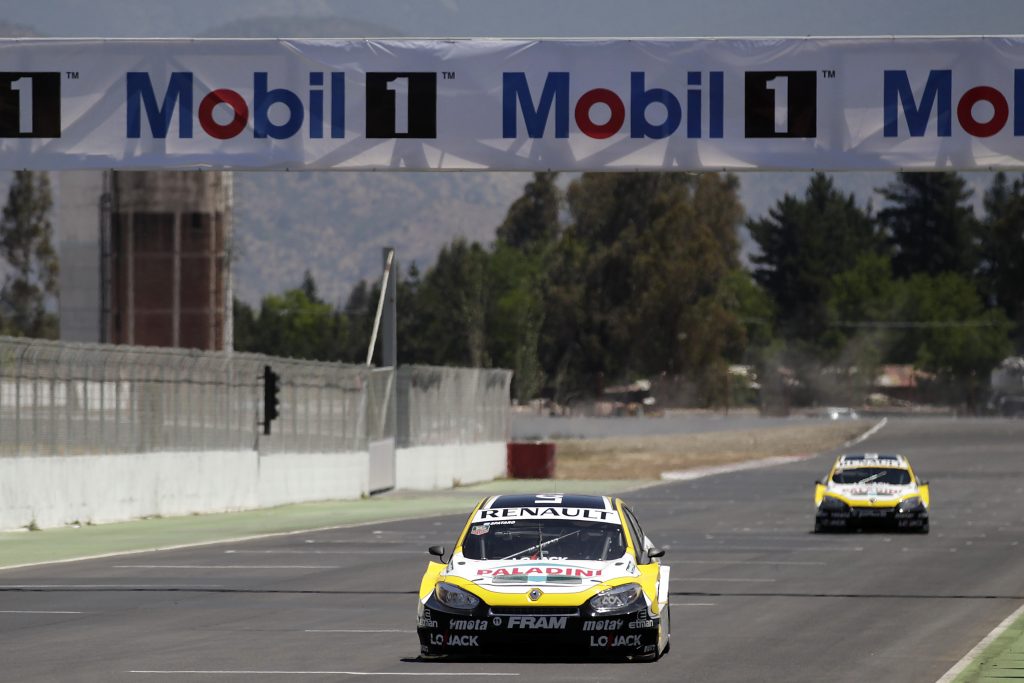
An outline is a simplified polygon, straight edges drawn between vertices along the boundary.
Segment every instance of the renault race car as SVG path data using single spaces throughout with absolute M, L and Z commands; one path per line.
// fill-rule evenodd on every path
M 842 455 L 838 457 L 824 482 L 816 482 L 814 498 L 816 509 L 815 532 L 878 524 L 925 533 L 929 532 L 929 484 L 917 478 L 905 456 L 890 454 L 864 453 Z
M 417 631 L 423 656 L 451 655 L 470 656 L 502 653 L 513 656 L 569 656 L 629 658 L 652 661 L 668 650 L 670 630 L 669 599 L 669 568 L 659 562 L 665 551 L 656 549 L 644 534 L 634 514 L 620 499 L 594 495 L 537 494 L 492 496 L 481 501 L 472 512 L 447 563 L 442 545 L 429 548 L 441 560 L 430 562 L 421 582 L 417 615 Z

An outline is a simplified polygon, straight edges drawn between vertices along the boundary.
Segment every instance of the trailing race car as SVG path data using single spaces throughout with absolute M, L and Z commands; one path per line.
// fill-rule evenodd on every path
M 902 455 L 867 453 L 842 455 L 837 459 L 824 483 L 816 481 L 814 500 L 817 511 L 815 521 L 815 532 L 878 524 L 925 533 L 929 532 L 929 484 L 917 478 L 906 458 Z
M 514 655 L 565 655 L 571 652 L 596 657 L 624 657 L 652 661 L 668 650 L 670 629 L 669 601 L 669 568 L 658 561 L 665 551 L 656 549 L 643 532 L 634 514 L 617 498 L 588 495 L 537 494 L 491 496 L 475 507 L 446 564 L 443 545 L 428 549 L 441 560 L 430 562 L 421 582 L 416 627 L 423 656 L 450 655 L 469 656 L 502 653 Z

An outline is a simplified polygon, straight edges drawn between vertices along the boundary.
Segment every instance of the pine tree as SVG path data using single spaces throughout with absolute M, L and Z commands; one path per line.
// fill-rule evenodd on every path
M 49 215 L 53 205 L 48 174 L 29 171 L 16 171 L 9 190 L 7 203 L 0 219 L 0 255 L 9 265 L 13 273 L 8 275 L 0 291 L 0 327 L 6 333 L 22 336 L 55 338 L 58 333 L 57 316 L 51 312 L 58 287 L 58 259 L 52 243 L 52 226 Z
M 738 182 L 733 176 L 642 173 L 587 173 L 569 186 L 568 203 L 572 221 L 554 253 L 545 295 L 546 313 L 541 335 L 541 359 L 559 400 L 598 393 L 603 385 L 661 374 L 684 379 L 694 384 L 703 403 L 724 403 L 728 359 L 741 357 L 746 338 L 725 284 L 738 265 L 737 226 L 744 213 L 737 197 Z
M 877 214 L 893 252 L 893 270 L 896 277 L 904 279 L 918 273 L 937 275 L 947 272 L 954 272 L 970 278 L 977 265 L 977 254 L 974 241 L 978 226 L 971 207 L 967 202 L 972 195 L 963 178 L 954 172 L 926 173 L 900 172 L 895 182 L 880 190 L 890 205 Z
M 980 260 L 978 278 L 979 288 L 989 305 L 1000 307 L 1016 325 L 1015 340 L 1018 352 L 1024 352 L 1024 176 L 1009 183 L 1004 173 L 998 173 L 984 199 L 986 218 L 980 223 L 979 242 L 979 252 Z
M 753 257 L 755 279 L 771 296 L 776 306 L 779 335 L 820 352 L 826 343 L 829 319 L 828 304 L 833 292 L 835 275 L 853 268 L 861 257 L 879 251 L 880 241 L 869 213 L 856 205 L 855 198 L 836 189 L 830 177 L 818 172 L 813 176 L 802 200 L 788 194 L 770 210 L 768 217 L 748 222 L 748 227 L 761 252 Z
M 559 235 L 559 210 L 561 203 L 561 192 L 555 183 L 557 172 L 537 172 L 530 183 L 526 185 L 522 196 L 511 205 L 503 222 L 497 229 L 497 238 L 499 243 L 523 251 L 534 252 L 549 246 Z

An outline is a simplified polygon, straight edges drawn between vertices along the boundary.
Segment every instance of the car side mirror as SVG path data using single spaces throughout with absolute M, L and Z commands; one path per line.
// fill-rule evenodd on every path
M 647 553 L 648 557 L 652 559 L 657 558 L 663 557 L 666 553 L 665 549 L 651 548 Z
M 918 485 L 921 486 L 925 486 L 929 485 L 929 481 L 925 480 L 918 480 Z
M 820 480 L 815 480 L 815 485 L 823 485 L 823 482 Z
M 445 552 L 445 548 L 442 544 L 428 547 L 428 554 L 439 557 L 437 558 L 443 561 L 443 557 Z

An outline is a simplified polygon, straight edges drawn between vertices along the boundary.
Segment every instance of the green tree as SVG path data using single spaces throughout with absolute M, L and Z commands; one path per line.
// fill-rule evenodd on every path
M 559 216 L 563 200 L 562 192 L 555 183 L 558 174 L 550 172 L 538 172 L 524 188 L 523 194 L 510 207 L 504 220 L 497 230 L 497 239 L 488 263 L 488 282 L 487 343 L 489 355 L 495 365 L 513 369 L 512 395 L 520 402 L 537 397 L 544 385 L 544 375 L 539 356 L 540 337 L 545 315 L 543 295 L 553 250 L 561 231 Z
M 233 349 L 241 351 L 253 351 L 258 347 L 256 314 L 252 306 L 235 297 L 232 303 L 233 343 Z
M 58 259 L 52 243 L 52 226 L 50 220 L 52 201 L 48 174 L 28 171 L 16 171 L 0 221 L 0 256 L 9 264 L 12 274 L 8 275 L 0 291 L 0 330 L 8 334 L 23 336 L 56 338 L 58 331 L 57 316 L 51 312 L 58 287 Z
M 826 360 L 842 346 L 842 339 L 835 336 L 829 326 L 828 304 L 834 289 L 833 276 L 853 267 L 861 257 L 879 251 L 880 241 L 871 215 L 857 205 L 853 194 L 848 195 L 837 189 L 829 176 L 818 172 L 812 178 L 802 200 L 787 194 L 769 212 L 768 217 L 749 221 L 747 225 L 761 252 L 753 257 L 755 279 L 771 296 L 777 312 L 777 334 L 790 340 L 794 348 L 819 360 Z
M 914 275 L 906 282 L 901 305 L 901 320 L 921 324 L 906 331 L 896 351 L 901 356 L 900 360 L 912 362 L 918 367 L 934 373 L 953 388 L 957 397 L 962 397 L 971 413 L 976 409 L 981 388 L 987 383 L 990 370 L 1003 358 L 1010 353 L 1011 347 L 1008 337 L 1010 323 L 1001 309 L 986 309 L 973 284 L 967 278 L 955 273 L 944 273 L 936 276 L 921 274 Z
M 918 273 L 933 275 L 952 271 L 969 278 L 977 266 L 977 252 L 975 246 L 977 223 L 971 206 L 967 203 L 972 193 L 961 176 L 954 172 L 920 173 L 902 172 L 897 174 L 896 181 L 880 190 L 889 204 L 877 215 L 893 254 L 893 270 L 896 277 L 904 279 Z
M 737 225 L 743 213 L 737 198 L 738 181 L 732 176 L 637 173 L 633 174 L 585 174 L 571 184 L 567 196 L 572 221 L 553 253 L 545 295 L 547 309 L 542 336 L 542 361 L 559 400 L 597 393 L 603 384 L 663 373 L 686 377 L 695 384 L 704 401 L 712 403 L 725 400 L 727 358 L 741 353 L 744 332 L 721 283 L 738 265 Z
M 242 351 L 260 352 L 271 355 L 325 361 L 346 360 L 348 322 L 342 313 L 319 299 L 316 294 L 316 285 L 311 274 L 307 272 L 300 287 L 289 290 L 280 295 L 266 296 L 261 303 L 259 313 L 254 316 L 246 304 L 236 301 L 234 310 L 238 316 L 234 327 L 236 336 L 235 349 Z
M 543 258 L 503 244 L 499 241 L 488 260 L 488 287 L 489 295 L 486 326 L 488 353 L 496 367 L 504 367 L 513 369 L 512 395 L 521 403 L 537 397 L 544 385 L 544 376 L 539 357 L 540 333 L 545 314 L 542 290 L 545 277 Z
M 557 172 L 537 172 L 526 186 L 522 195 L 510 207 L 504 220 L 497 230 L 497 243 L 528 252 L 535 252 L 548 248 L 557 238 L 560 230 L 559 213 L 562 200 L 561 192 L 556 184 Z
M 1024 352 L 1024 176 L 1009 183 L 1004 173 L 997 173 L 984 199 L 986 218 L 980 223 L 979 242 L 980 263 L 978 277 L 980 291 L 989 304 L 1000 307 L 1015 324 L 1015 344 L 1018 352 Z
M 343 310 L 343 314 L 347 322 L 349 331 L 344 348 L 343 359 L 352 363 L 365 363 L 377 305 L 380 293 L 380 282 L 371 284 L 364 280 L 358 283 L 350 293 Z M 399 300 L 398 305 L 398 314 L 402 312 L 406 302 Z M 374 357 L 374 362 L 380 363 L 379 344 Z M 398 339 L 400 345 L 403 339 Z
M 416 333 L 431 342 L 431 347 L 423 349 L 423 357 L 418 361 L 438 365 L 461 365 L 475 367 L 487 367 L 492 364 L 487 347 L 486 325 L 489 291 L 487 277 L 489 255 L 480 244 L 458 239 L 442 249 L 434 266 L 424 276 L 415 299 Z
M 819 386 L 817 390 L 832 402 L 855 404 L 862 402 L 871 390 L 881 364 L 887 360 L 893 347 L 899 340 L 902 331 L 889 325 L 892 321 L 898 321 L 901 315 L 900 302 L 903 296 L 904 284 L 893 277 L 889 255 L 869 252 L 861 255 L 852 267 L 833 276 L 831 280 L 831 294 L 827 306 L 833 340 L 842 340 L 834 362 L 836 367 L 855 370 L 831 375 L 831 386 Z

